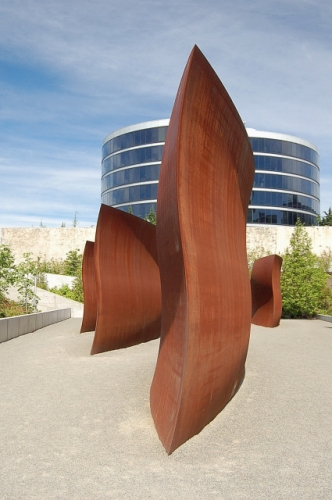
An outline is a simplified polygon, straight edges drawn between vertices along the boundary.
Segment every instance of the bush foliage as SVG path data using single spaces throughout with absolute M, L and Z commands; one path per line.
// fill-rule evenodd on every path
M 318 313 L 325 309 L 328 304 L 331 293 L 327 286 L 327 274 L 324 270 L 319 259 L 312 251 L 312 242 L 303 224 L 298 220 L 294 229 L 289 246 L 283 256 L 283 261 L 281 279 L 281 285 L 283 309 L 283 316 L 293 318 L 312 318 Z
M 6 317 L 29 313 L 36 311 L 39 299 L 36 293 L 37 287 L 48 290 L 47 282 L 45 273 L 61 274 L 75 277 L 72 289 L 67 286 L 52 290 L 54 292 L 76 301 L 83 302 L 82 269 L 82 257 L 78 249 L 68 252 L 64 260 L 58 261 L 52 259 L 50 262 L 42 261 L 41 256 L 34 260 L 30 252 L 23 255 L 24 260 L 16 265 L 14 257 L 9 246 L 1 244 L 0 247 L 0 317 Z M 7 295 L 8 291 L 11 286 L 15 287 L 19 296 L 19 301 L 15 302 L 8 299 Z

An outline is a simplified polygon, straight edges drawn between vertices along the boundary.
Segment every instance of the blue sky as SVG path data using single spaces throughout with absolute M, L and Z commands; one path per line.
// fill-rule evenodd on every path
M 332 4 L 329 0 L 197 0 L 93 0 L 1 0 L 0 7 L 0 227 L 35 226 L 59 227 L 63 223 L 71 227 L 76 212 L 80 227 L 95 225 L 100 205 L 101 148 L 104 137 L 116 129 L 139 122 L 169 117 L 183 70 L 193 45 L 197 44 L 213 66 L 229 93 L 247 127 L 294 135 L 312 142 L 319 148 L 321 159 L 321 214 L 332 205 Z

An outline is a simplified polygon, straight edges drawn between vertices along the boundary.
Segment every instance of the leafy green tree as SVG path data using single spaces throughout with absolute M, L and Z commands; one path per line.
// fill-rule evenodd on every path
M 318 261 L 320 265 L 325 273 L 328 273 L 332 271 L 332 250 L 329 248 L 328 250 L 324 250 L 318 258 Z
M 145 220 L 155 225 L 156 225 L 156 213 L 153 207 L 154 206 L 151 206 L 149 214 L 146 215 Z
M 38 276 L 38 266 L 35 261 L 33 261 L 31 257 L 31 253 L 23 253 L 24 261 L 19 264 L 16 268 L 15 284 L 19 294 L 20 302 L 25 308 L 26 313 L 30 313 L 36 310 L 38 303 L 39 299 L 36 293 L 36 288 Z
M 76 250 L 70 251 L 66 254 L 66 258 L 64 261 L 64 266 L 63 273 L 68 276 L 77 276 L 77 272 L 81 272 L 82 264 L 82 254 L 79 253 L 79 249 L 74 249 Z
M 79 249 L 75 249 L 77 250 L 67 252 L 64 262 L 64 274 L 68 276 L 74 276 L 75 279 L 71 288 L 67 285 L 62 286 L 58 289 L 52 289 L 51 291 L 59 294 L 76 301 L 84 303 L 83 291 L 82 274 L 82 254 L 79 253 Z
M 303 224 L 298 220 L 290 240 L 290 244 L 283 257 L 283 262 L 281 280 L 281 285 L 283 308 L 283 315 L 287 317 L 296 318 L 307 318 L 314 317 L 321 310 L 324 300 L 324 296 L 327 291 L 327 275 L 319 264 L 318 258 L 312 253 L 312 242 Z
M 328 212 L 324 211 L 325 216 L 321 217 L 318 218 L 318 224 L 321 226 L 332 226 L 332 209 L 331 206 L 328 210 Z
M 83 303 L 84 301 L 83 284 L 82 277 L 82 273 L 78 273 L 74 281 L 72 289 L 72 299 L 79 302 Z
M 0 296 L 4 296 L 8 291 L 9 287 L 15 283 L 15 270 L 16 270 L 14 262 L 14 257 L 11 250 L 9 246 L 1 243 L 0 248 Z
M 83 268 L 79 267 L 76 272 L 75 278 L 71 287 L 67 284 L 65 284 L 60 287 L 54 287 L 49 290 L 52 292 L 58 294 L 67 298 L 73 300 L 83 303 L 84 301 L 83 287 L 82 274 L 82 269 Z
M 50 261 L 43 260 L 43 262 L 39 257 L 40 261 L 40 272 L 43 273 L 60 274 L 64 274 L 64 261 L 62 260 L 57 260 L 53 258 L 52 257 Z

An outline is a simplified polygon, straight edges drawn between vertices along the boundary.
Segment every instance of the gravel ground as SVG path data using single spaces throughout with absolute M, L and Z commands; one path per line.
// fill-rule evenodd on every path
M 284 320 L 279 328 L 272 330 L 253 326 L 244 383 L 230 404 L 200 433 L 168 457 L 156 435 L 149 407 L 149 392 L 158 350 L 158 341 L 113 352 L 89 356 L 94 332 L 79 334 L 81 320 L 73 318 L 0 345 L 0 438 L 1 446 L 0 499 L 196 499 L 311 500 L 332 498 L 332 324 L 324 321 Z

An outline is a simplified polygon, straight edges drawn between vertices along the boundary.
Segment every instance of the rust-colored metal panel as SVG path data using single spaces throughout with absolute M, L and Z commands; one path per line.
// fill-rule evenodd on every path
M 273 328 L 279 325 L 282 312 L 282 299 L 280 285 L 280 275 L 282 262 L 282 258 L 278 255 L 271 255 L 256 260 L 253 265 L 251 277 L 252 303 L 252 323 L 261 326 Z
M 168 454 L 199 432 L 225 407 L 237 390 L 243 378 L 251 326 L 251 294 L 246 252 L 246 221 L 248 205 L 254 177 L 254 160 L 249 140 L 241 118 L 221 82 L 199 49 L 194 47 L 184 71 L 170 120 L 163 157 L 158 192 L 157 217 L 157 242 L 162 291 L 162 327 L 159 353 L 150 395 L 151 410 L 157 431 Z
M 86 241 L 83 255 L 82 268 L 82 276 L 84 300 L 84 305 L 82 322 L 80 331 L 81 333 L 95 330 L 97 314 L 97 292 L 95 274 L 94 251 L 94 242 Z
M 157 262 L 156 237 L 156 227 L 150 223 L 135 216 L 103 204 L 100 209 L 96 230 L 94 253 L 96 276 L 98 308 L 96 328 L 91 354 L 95 354 L 106 351 L 126 347 L 148 341 L 159 337 L 161 320 L 161 295 L 159 270 Z

